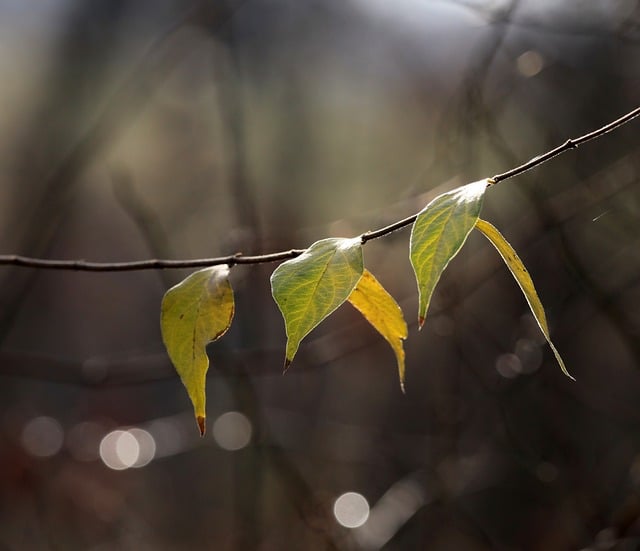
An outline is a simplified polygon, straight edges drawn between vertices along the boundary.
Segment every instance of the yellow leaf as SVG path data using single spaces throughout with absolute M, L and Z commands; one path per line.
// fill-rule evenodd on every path
M 369 271 L 365 269 L 363 275 L 350 295 L 348 300 L 387 341 L 393 350 L 396 356 L 401 387 L 404 393 L 405 365 L 405 355 L 402 341 L 407 338 L 408 333 L 407 326 L 401 309 L 393 298 Z
M 207 343 L 216 340 L 225 333 L 231 324 L 234 311 L 234 298 L 232 289 L 228 279 L 229 267 L 225 265 L 207 268 L 194 273 L 168 291 L 163 298 L 161 309 L 161 323 L 162 337 L 168 353 L 191 399 L 200 431 L 203 436 L 205 429 L 205 392 L 206 374 L 209 364 L 206 348 Z
M 515 251 L 498 230 L 490 223 L 479 218 L 476 223 L 476 228 L 485 235 L 498 251 L 519 285 L 540 328 L 553 352 L 558 363 L 564 374 L 573 380 L 576 380 L 569 373 L 559 353 L 551 340 L 543 306 L 538 296 L 531 278 L 527 270 Z

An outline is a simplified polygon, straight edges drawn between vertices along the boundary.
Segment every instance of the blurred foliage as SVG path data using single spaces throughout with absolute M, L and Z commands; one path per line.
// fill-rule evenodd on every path
M 528 549 L 634 549 L 640 540 L 640 409 L 640 248 L 640 154 L 636 122 L 494 189 L 482 215 L 502 230 L 534 277 L 556 343 L 577 383 L 561 374 L 521 295 L 489 244 L 475 232 L 441 278 L 421 335 L 411 323 L 406 348 L 406 396 L 397 388 L 391 350 L 357 312 L 342 308 L 305 340 L 296 356 L 296 367 L 281 377 L 284 337 L 279 313 L 269 294 L 270 266 L 233 269 L 237 316 L 225 339 L 211 346 L 217 360 L 208 375 L 209 437 L 200 440 L 193 428 L 191 407 L 163 352 L 157 312 L 163 292 L 187 274 L 165 272 L 106 274 L 56 273 L 2 268 L 0 275 L 0 478 L 0 546 L 4 549 Z M 510 167 L 636 108 L 640 78 L 640 9 L 637 1 L 440 0 L 436 1 L 309 0 L 25 2 L 0 2 L 0 96 L 4 108 L 0 123 L 0 251 L 32 256 L 110 261 L 155 257 L 182 258 L 299 248 L 323 237 L 356 235 L 417 212 L 438 194 Z M 417 311 L 417 297 L 403 234 L 366 245 L 367 266 L 407 312 Z M 333 505 L 340 494 L 361 493 L 372 507 L 368 522 L 350 530 L 336 522 Z M 112 433 L 119 463 L 106 459 Z M 153 454 L 144 446 L 143 431 L 154 440 Z

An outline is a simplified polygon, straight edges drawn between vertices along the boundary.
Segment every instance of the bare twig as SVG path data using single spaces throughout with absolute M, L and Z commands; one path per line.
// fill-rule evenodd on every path
M 251 256 L 238 253 L 229 256 L 184 260 L 164 260 L 156 259 L 127 262 L 92 262 L 81 260 L 53 260 L 27 257 L 18 255 L 0 255 L 0 265 L 6 265 L 39 269 L 103 272 L 195 268 L 226 264 L 230 266 L 242 264 L 255 264 L 285 261 L 301 255 L 306 249 L 292 249 L 290 250 Z M 577 138 L 573 138 L 517 167 L 488 179 L 489 185 L 493 185 L 521 174 L 536 167 L 569 150 L 574 149 L 588 141 L 601 137 L 640 116 L 640 106 L 630 112 L 598 129 Z M 417 219 L 417 214 L 408 217 L 376 230 L 367 232 L 361 235 L 362 243 L 382 237 L 412 224 Z
M 246 256 L 241 253 L 220 257 L 185 260 L 169 260 L 155 259 L 127 262 L 90 262 L 82 260 L 53 260 L 32 258 L 16 255 L 0 255 L 0 265 L 8 265 L 41 269 L 102 272 L 109 271 L 126 271 L 197 268 L 225 264 L 231 266 L 239 264 L 252 264 L 276 262 L 294 258 L 302 254 L 306 249 L 294 249 L 262 255 Z
M 598 129 L 584 135 L 578 138 L 570 139 L 565 142 L 561 145 L 543 154 L 538 156 L 519 166 L 501 174 L 493 176 L 490 180 L 494 184 L 518 175 L 540 165 L 561 154 L 571 149 L 574 149 L 586 142 L 600 137 L 605 134 L 610 132 L 629 122 L 640 115 L 640 106 L 621 117 Z

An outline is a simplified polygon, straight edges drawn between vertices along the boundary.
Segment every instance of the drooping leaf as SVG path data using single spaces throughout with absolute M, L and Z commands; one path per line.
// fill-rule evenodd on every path
M 576 380 L 569 373 L 559 353 L 551 340 L 543 306 L 539 298 L 531 278 L 527 270 L 515 251 L 498 230 L 490 223 L 479 218 L 476 223 L 477 229 L 486 236 L 498 251 L 519 285 L 536 320 L 541 330 L 553 352 L 558 363 L 564 374 L 573 380 Z
M 287 337 L 285 368 L 291 363 L 298 349 L 301 340 L 324 319 L 341 305 L 349 296 L 363 274 L 362 244 L 360 239 L 329 238 L 318 241 L 312 245 L 299 257 L 282 263 L 273 273 L 271 277 L 272 294 L 284 318 Z
M 229 267 L 225 265 L 212 267 L 197 271 L 167 291 L 162 300 L 161 313 L 161 323 L 162 337 L 168 353 L 190 397 L 201 434 L 204 435 L 206 414 L 205 405 L 205 383 L 209 362 L 205 347 L 208 343 L 217 339 L 225 333 L 231 324 L 234 311 L 234 298 L 232 289 L 228 279 Z
M 410 258 L 415 273 L 419 291 L 419 311 L 418 315 L 419 327 L 423 325 L 433 292 L 445 268 L 461 248 L 475 224 L 480 212 L 485 190 L 488 184 L 487 179 L 465 185 L 436 197 L 419 213 L 413 225 L 410 240 Z
M 407 338 L 408 332 L 407 326 L 401 309 L 393 298 L 370 272 L 365 269 L 363 275 L 350 295 L 348 300 L 371 324 L 389 343 L 395 354 L 397 361 L 401 388 L 404 392 L 405 366 L 405 355 L 402 341 Z

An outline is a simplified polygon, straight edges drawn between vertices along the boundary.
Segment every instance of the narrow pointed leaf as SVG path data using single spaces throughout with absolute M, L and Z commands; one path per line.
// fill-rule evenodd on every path
M 387 341 L 395 353 L 398 369 L 401 388 L 404 392 L 405 368 L 405 355 L 402 341 L 407 338 L 408 332 L 407 326 L 401 309 L 393 298 L 366 268 L 357 285 L 350 295 L 348 300 Z
M 419 213 L 413 225 L 410 241 L 410 258 L 415 273 L 419 291 L 419 311 L 418 315 L 419 327 L 423 325 L 433 292 L 445 268 L 462 247 L 478 218 L 488 181 L 483 180 L 465 185 L 436 197 Z
M 362 247 L 360 238 L 349 239 L 337 238 L 329 238 L 316 242 L 297 258 L 282 263 L 273 273 L 271 277 L 272 294 L 284 318 L 287 337 L 285 368 L 291 363 L 298 349 L 301 340 L 324 319 L 341 305 L 350 295 L 363 273 Z
M 498 230 L 490 223 L 479 218 L 475 225 L 479 231 L 485 235 L 498 251 L 520 287 L 535 318 L 541 330 L 553 352 L 558 363 L 564 374 L 573 380 L 576 380 L 569 373 L 559 353 L 550 338 L 550 335 L 543 306 L 539 298 L 531 278 L 527 270 L 515 251 Z
M 205 383 L 209 362 L 205 347 L 208 343 L 217 339 L 225 333 L 231 324 L 234 311 L 234 298 L 232 289 L 228 280 L 229 266 L 216 266 L 195 272 L 180 283 L 168 290 L 163 299 L 161 309 L 161 323 L 162 337 L 168 353 L 190 397 L 201 434 L 205 432 Z

